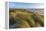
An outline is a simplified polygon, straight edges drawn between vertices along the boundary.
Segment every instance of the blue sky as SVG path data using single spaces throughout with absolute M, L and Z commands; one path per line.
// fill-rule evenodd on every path
M 9 8 L 44 8 L 44 4 L 40 3 L 21 3 L 13 2 L 9 2 Z

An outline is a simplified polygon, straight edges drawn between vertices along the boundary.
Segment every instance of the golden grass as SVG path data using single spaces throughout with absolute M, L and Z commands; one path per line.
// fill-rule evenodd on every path
M 30 11 L 27 11 L 23 9 L 23 10 L 22 9 L 15 9 L 15 10 L 11 10 L 9 11 L 9 17 L 10 17 L 9 19 L 13 18 L 16 23 L 16 21 L 19 22 L 19 26 L 20 26 L 20 28 L 39 27 L 40 26 L 40 27 L 43 27 L 44 26 L 44 16 L 43 15 L 40 15 L 36 13 L 30 12 Z M 39 26 L 36 25 L 39 25 Z M 10 21 L 10 20 L 9 20 Z M 13 21 L 13 20 L 12 21 Z M 40 24 L 40 25 L 39 24 Z

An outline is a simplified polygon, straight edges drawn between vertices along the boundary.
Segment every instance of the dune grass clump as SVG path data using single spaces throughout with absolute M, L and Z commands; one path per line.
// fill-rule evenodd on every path
M 43 27 L 44 25 L 44 16 L 36 13 L 34 13 L 31 11 L 29 11 L 25 9 L 12 9 L 14 10 L 9 10 L 9 27 L 12 28 L 24 28 L 37 27 Z

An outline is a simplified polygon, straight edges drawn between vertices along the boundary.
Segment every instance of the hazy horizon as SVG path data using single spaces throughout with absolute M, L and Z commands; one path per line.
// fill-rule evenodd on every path
M 37 8 L 35 9 L 40 8 L 42 8 L 40 9 L 44 8 L 44 4 L 42 3 L 21 3 L 13 2 L 9 2 L 9 8 L 25 8 L 23 9 L 31 8 Z

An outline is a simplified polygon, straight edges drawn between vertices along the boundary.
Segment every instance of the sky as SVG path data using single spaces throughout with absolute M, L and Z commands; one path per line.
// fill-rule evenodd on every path
M 9 2 L 9 8 L 44 8 L 44 4 L 42 3 L 21 3 L 13 2 Z

